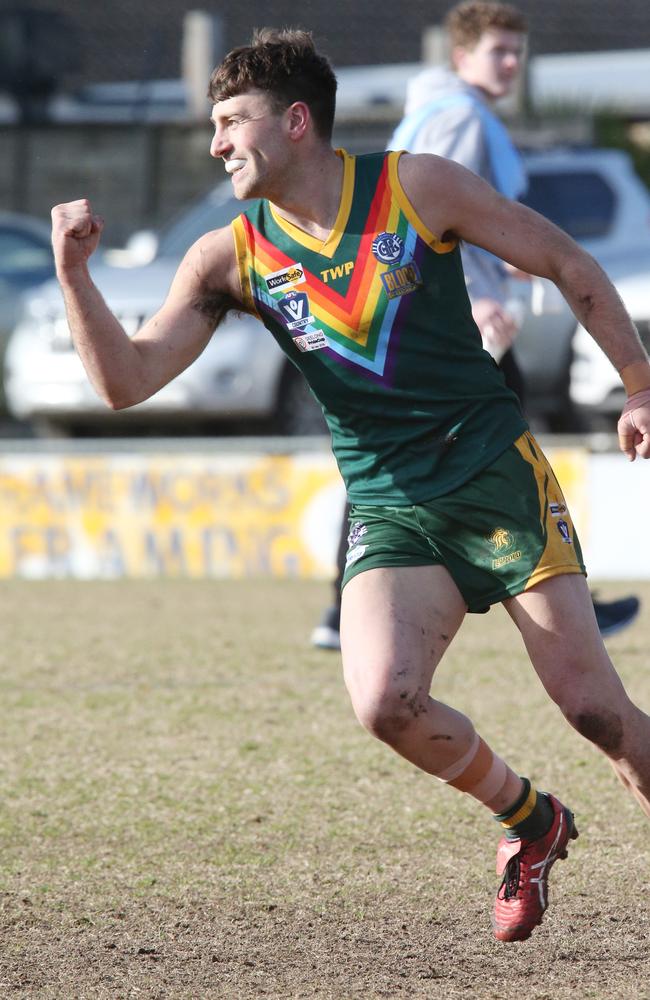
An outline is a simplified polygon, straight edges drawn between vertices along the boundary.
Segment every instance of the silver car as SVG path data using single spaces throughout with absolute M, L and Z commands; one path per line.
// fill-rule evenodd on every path
M 196 363 L 151 399 L 125 412 L 113 413 L 95 397 L 72 346 L 57 283 L 44 285 L 29 298 L 25 314 L 10 340 L 5 367 L 6 396 L 11 413 L 45 431 L 85 432 L 145 429 L 168 433 L 178 430 L 264 430 L 293 434 L 321 433 L 325 429 L 321 412 L 304 381 L 259 322 L 249 317 L 229 316 Z M 524 201 L 562 227 L 587 248 L 614 277 L 639 270 L 639 260 L 650 257 L 650 197 L 623 152 L 600 149 L 569 149 L 526 154 L 529 188 Z M 523 314 L 523 326 L 514 350 L 526 379 L 526 412 L 542 429 L 573 430 L 568 381 L 576 319 L 551 282 L 536 279 L 512 284 L 513 305 Z M 202 233 L 227 224 L 242 209 L 227 182 L 196 203 L 157 239 L 140 235 L 131 247 L 155 256 L 149 264 L 126 268 L 101 262 L 93 267 L 94 278 L 110 307 L 131 333 L 161 304 L 182 255 Z
M 152 430 L 168 433 L 238 430 L 306 435 L 326 432 L 323 414 L 305 381 L 257 319 L 230 313 L 195 363 L 148 400 L 125 411 L 111 412 L 93 391 L 72 344 L 58 282 L 51 280 L 26 300 L 22 317 L 11 337 L 5 359 L 4 380 L 8 409 L 16 419 L 30 422 L 38 432 L 47 434 L 130 433 Z M 91 266 L 93 278 L 107 303 L 130 335 L 160 307 L 184 253 L 204 232 L 227 225 L 243 208 L 232 196 L 230 182 L 225 182 L 194 205 L 157 238 L 140 234 L 133 242 L 135 254 L 156 254 L 149 264 L 129 267 L 110 264 L 106 261 L 128 259 L 129 255 L 106 254 L 105 259 Z
M 596 258 L 617 286 L 630 276 L 644 274 L 647 288 L 650 281 L 650 195 L 634 170 L 629 156 L 621 151 L 611 149 L 586 148 L 531 153 L 526 157 L 530 183 L 524 201 L 560 226 Z M 574 339 L 577 320 L 552 283 L 534 278 L 523 291 L 519 282 L 513 282 L 513 294 L 525 296 L 525 320 L 514 348 L 526 381 L 526 410 L 545 430 L 576 431 L 585 425 L 576 412 L 575 393 L 570 392 L 570 370 L 577 343 Z M 643 318 L 647 321 L 650 311 L 646 308 Z

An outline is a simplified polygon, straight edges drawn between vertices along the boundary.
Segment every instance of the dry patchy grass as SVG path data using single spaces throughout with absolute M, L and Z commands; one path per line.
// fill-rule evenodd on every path
M 499 946 L 489 932 L 496 827 L 482 810 L 396 757 L 360 731 L 341 682 L 339 655 L 311 650 L 306 639 L 326 597 L 326 587 L 308 582 L 3 583 L 2 705 L 0 748 L 4 791 L 0 822 L 1 931 L 0 996 L 77 1000 L 256 998 L 475 998 L 497 1000 L 522 993 L 532 1000 L 650 997 L 647 821 L 614 781 L 607 764 L 566 726 L 533 675 L 516 634 L 501 609 L 468 619 L 436 677 L 436 694 L 470 714 L 485 737 L 535 782 L 556 792 L 573 806 L 581 833 L 568 862 L 554 870 L 551 910 L 530 942 Z M 650 676 L 646 654 L 650 632 L 650 585 L 642 584 L 645 609 L 641 622 L 609 643 L 622 676 L 636 699 L 650 708 Z M 626 589 L 609 584 L 606 596 Z

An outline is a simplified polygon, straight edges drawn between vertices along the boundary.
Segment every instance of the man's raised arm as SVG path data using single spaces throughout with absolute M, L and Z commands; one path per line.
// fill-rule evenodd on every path
M 202 351 L 228 309 L 240 307 L 233 239 L 229 228 L 208 233 L 189 250 L 179 267 L 166 300 L 157 313 L 130 338 L 107 306 L 89 273 L 88 262 L 98 245 L 104 221 L 94 213 L 85 199 L 56 206 L 52 211 L 52 237 L 57 274 L 62 290 L 73 341 L 95 390 L 109 407 L 119 409 L 133 405 L 151 396 L 191 364 Z
M 537 213 L 500 195 L 483 180 L 456 164 L 438 157 L 404 155 L 400 161 L 400 177 L 408 197 L 428 228 L 441 239 L 452 234 L 489 251 L 523 271 L 550 279 L 558 286 L 579 321 L 596 341 L 619 373 L 629 397 L 618 425 L 620 447 L 632 461 L 637 456 L 650 458 L 650 362 L 636 330 L 613 284 L 595 259 L 559 228 Z

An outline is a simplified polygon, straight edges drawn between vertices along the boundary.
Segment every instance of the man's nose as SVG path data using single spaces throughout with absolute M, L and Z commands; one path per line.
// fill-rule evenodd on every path
M 504 57 L 504 63 L 510 67 L 518 68 L 522 61 L 523 54 L 518 52 L 507 52 Z
M 228 142 L 223 131 L 215 130 L 210 146 L 210 155 L 215 158 L 220 158 L 226 154 L 232 147 L 232 144 Z

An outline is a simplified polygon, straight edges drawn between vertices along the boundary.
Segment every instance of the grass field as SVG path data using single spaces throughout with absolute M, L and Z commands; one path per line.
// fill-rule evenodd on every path
M 260 582 L 3 583 L 1 766 L 2 770 L 0 996 L 65 1000 L 309 998 L 348 1000 L 355 998 L 456 998 L 549 1000 L 650 997 L 650 912 L 647 820 L 615 781 L 605 760 L 571 731 L 547 701 L 502 610 L 469 618 L 435 678 L 436 695 L 471 714 L 482 734 L 522 772 L 572 805 L 581 834 L 567 861 L 553 870 L 550 912 L 531 940 L 514 946 L 494 943 L 490 929 L 497 827 L 480 807 L 417 771 L 364 733 L 354 719 L 340 675 L 340 656 L 310 649 L 306 640 L 328 594 L 322 583 Z M 650 709 L 650 584 L 635 587 L 645 600 L 641 621 L 608 644 L 632 696 Z M 624 593 L 629 586 L 608 584 L 602 596 Z

